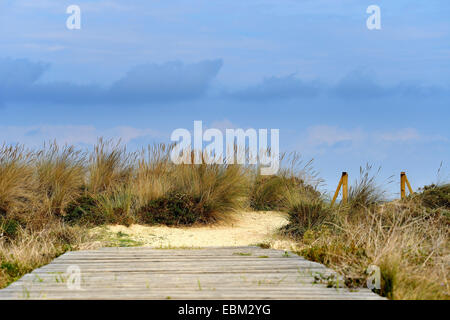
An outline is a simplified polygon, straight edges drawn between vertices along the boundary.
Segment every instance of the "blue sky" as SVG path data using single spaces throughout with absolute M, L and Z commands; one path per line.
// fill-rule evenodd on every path
M 450 155 L 450 2 L 443 0 L 414 1 L 410 0 L 383 1 L 375 0 L 249 0 L 245 1 L 215 0 L 128 1 L 44 0 L 0 0 L 0 141 L 35 146 L 50 138 L 87 147 L 95 142 L 98 136 L 121 138 L 133 149 L 152 142 L 167 141 L 175 128 L 193 129 L 193 120 L 202 120 L 206 126 L 222 128 L 279 128 L 281 150 L 300 152 L 305 159 L 315 158 L 315 167 L 326 181 L 328 191 L 335 187 L 341 171 L 349 171 L 351 181 L 359 175 L 359 167 L 367 162 L 382 167 L 380 183 L 393 174 L 396 182 L 387 188 L 396 193 L 399 171 L 406 171 L 414 188 L 436 181 L 438 168 L 443 160 L 443 179 L 447 178 Z M 66 9 L 71 3 L 81 7 L 81 30 L 68 30 Z M 381 30 L 368 30 L 366 8 L 373 3 L 381 8 Z

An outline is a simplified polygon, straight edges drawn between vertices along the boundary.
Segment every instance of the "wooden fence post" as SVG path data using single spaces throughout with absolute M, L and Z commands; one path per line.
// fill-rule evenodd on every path
M 343 182 L 343 193 L 342 191 L 343 197 L 342 201 L 345 205 L 348 201 L 348 174 L 347 172 L 343 172 L 342 178 Z
M 405 172 L 401 172 L 400 176 L 401 188 L 401 199 L 404 199 L 406 196 L 406 174 Z
M 406 188 L 407 186 L 410 193 L 411 194 L 413 194 L 414 193 L 410 183 L 407 177 L 405 172 L 401 172 L 401 199 L 407 198 L 406 197 Z
M 342 201 L 343 203 L 347 203 L 348 195 L 348 176 L 347 172 L 343 172 L 337 188 L 332 201 L 331 205 L 333 206 L 339 194 L 341 188 L 342 186 L 343 192 L 342 190 L 343 197 Z
M 414 193 L 409 181 L 406 175 L 405 173 L 405 175 L 406 183 L 409 190 L 410 194 L 413 194 Z

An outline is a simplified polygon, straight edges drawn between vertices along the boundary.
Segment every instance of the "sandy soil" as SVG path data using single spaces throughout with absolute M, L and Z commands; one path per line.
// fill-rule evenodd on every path
M 290 250 L 294 247 L 292 242 L 278 235 L 276 231 L 282 226 L 287 223 L 286 214 L 278 212 L 242 212 L 233 214 L 233 219 L 227 222 L 223 222 L 213 226 L 176 227 L 132 225 L 128 227 L 119 225 L 111 225 L 102 230 L 110 235 L 115 235 L 119 234 L 123 237 L 138 242 L 144 246 L 161 247 L 204 247 L 227 246 L 244 246 L 262 244 L 260 243 L 270 244 L 272 248 Z

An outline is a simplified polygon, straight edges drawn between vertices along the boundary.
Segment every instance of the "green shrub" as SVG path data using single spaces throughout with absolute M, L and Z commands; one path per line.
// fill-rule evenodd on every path
M 248 178 L 246 170 L 243 166 L 237 165 L 202 164 L 198 165 L 192 164 L 174 165 L 170 173 L 170 180 L 171 186 L 170 191 L 166 193 L 171 199 L 175 195 L 185 195 L 185 199 L 192 201 L 197 202 L 195 212 L 199 215 L 195 220 L 199 222 L 210 223 L 225 219 L 229 213 L 242 208 L 247 198 L 248 192 Z M 188 208 L 191 205 L 187 204 Z
M 3 218 L 0 217 L 0 235 L 10 240 L 15 238 L 21 226 L 21 223 L 15 219 L 11 219 Z
M 0 269 L 6 272 L 7 276 L 12 279 L 15 280 L 19 278 L 22 274 L 21 269 L 18 263 L 17 262 L 3 261 L 0 265 Z
M 317 187 L 324 181 L 318 177 L 318 173 L 313 170 L 312 166 L 313 160 L 304 163 L 301 159 L 300 155 L 294 152 L 289 154 L 282 154 L 280 157 L 280 169 L 276 175 L 268 176 L 261 175 L 258 167 L 252 174 L 250 194 L 249 197 L 250 207 L 256 210 L 288 210 L 290 207 L 291 194 L 299 195 L 305 199 L 316 199 L 321 197 L 321 193 L 317 191 Z
M 136 221 L 134 216 L 135 210 L 135 197 L 131 190 L 130 186 L 119 186 L 121 187 L 116 187 L 108 192 L 102 193 L 96 196 L 95 200 L 97 208 L 96 209 L 103 217 L 104 215 L 105 222 L 110 223 L 122 224 L 127 226 Z
M 269 210 L 287 210 L 286 203 L 288 194 L 293 193 L 297 193 L 302 194 L 303 197 L 309 199 L 314 199 L 320 197 L 320 193 L 313 187 L 307 184 L 301 179 L 295 176 L 275 175 L 277 176 L 262 176 L 260 175 L 255 178 L 249 198 L 251 208 L 255 210 L 260 210 L 264 211 Z
M 97 225 L 102 224 L 106 222 L 105 216 L 101 214 L 97 208 L 97 204 L 94 198 L 88 195 L 84 195 L 86 196 L 81 197 L 75 202 L 70 203 L 66 209 L 66 213 L 63 217 L 63 221 L 68 223 L 72 225 L 79 224 L 84 224 Z
M 426 186 L 422 189 L 420 194 L 418 195 L 422 202 L 425 207 L 433 209 L 441 208 L 450 209 L 450 184 L 442 185 L 441 186 L 435 185 Z
M 141 221 L 148 224 L 186 225 L 193 224 L 197 222 L 206 222 L 207 218 L 204 214 L 208 212 L 208 208 L 201 207 L 199 201 L 186 194 L 180 193 L 172 193 L 166 196 L 149 202 L 147 206 L 143 207 L 139 215 Z
M 281 177 L 277 176 L 266 176 L 258 175 L 254 181 L 250 196 L 250 206 L 255 210 L 279 210 L 282 206 L 285 192 L 288 187 L 287 181 Z
M 296 237 L 302 237 L 308 230 L 315 230 L 322 226 L 324 222 L 331 218 L 331 211 L 329 207 L 328 208 L 320 198 L 315 200 L 302 200 L 292 204 L 288 211 L 289 217 L 289 223 L 281 230 L 290 235 Z

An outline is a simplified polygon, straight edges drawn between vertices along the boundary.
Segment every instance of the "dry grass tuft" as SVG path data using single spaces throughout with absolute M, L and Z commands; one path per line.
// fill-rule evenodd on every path
M 325 264 L 344 275 L 347 285 L 351 287 L 366 286 L 367 270 L 370 265 L 379 266 L 381 273 L 381 288 L 377 292 L 391 299 L 450 299 L 450 288 L 448 280 L 450 273 L 450 258 L 449 235 L 450 219 L 448 213 L 449 208 L 435 203 L 444 203 L 448 193 L 442 189 L 423 192 L 405 200 L 385 203 L 374 178 L 362 171 L 362 180 L 355 182 L 353 197 L 349 204 L 331 208 L 325 203 L 309 203 L 302 200 L 291 202 L 289 231 L 299 240 L 299 253 L 309 259 Z M 436 195 L 430 200 L 431 194 Z
M 255 210 L 289 210 L 292 199 L 292 195 L 299 196 L 310 199 L 320 197 L 320 193 L 317 190 L 322 181 L 318 177 L 317 173 L 312 168 L 312 160 L 304 164 L 297 153 L 281 155 L 281 167 L 277 175 L 267 176 L 261 175 L 258 167 L 253 171 L 251 177 L 251 188 L 249 197 L 250 207 Z
M 69 250 L 84 249 L 88 249 L 93 247 L 97 244 L 90 239 L 85 229 L 78 227 L 69 227 L 63 224 L 56 222 L 50 222 L 42 230 L 19 229 L 13 242 L 0 240 L 0 289 L 34 269 L 48 263 L 56 257 Z
M 5 213 L 14 214 L 23 213 L 35 197 L 33 179 L 34 171 L 32 167 L 33 157 L 32 152 L 25 150 L 23 146 L 12 146 L 2 145 L 0 148 L 0 216 L 7 214 Z
M 377 176 L 382 168 L 378 168 L 377 173 L 372 174 L 373 167 L 367 163 L 366 166 L 360 168 L 360 176 L 350 188 L 349 191 L 349 205 L 353 207 L 354 209 L 371 207 L 370 206 L 379 204 L 386 201 L 386 193 L 381 186 L 377 185 Z
M 110 140 L 99 139 L 98 143 L 94 147 L 94 151 L 91 153 L 89 161 L 89 172 L 87 189 L 94 194 L 110 190 L 110 188 L 129 182 L 132 176 L 133 166 L 136 156 L 136 154 L 126 152 L 125 146 L 120 146 L 120 141 L 116 143 Z
M 75 150 L 73 146 L 67 146 L 59 147 L 56 143 L 52 143 L 47 147 L 37 152 L 35 161 L 36 185 L 37 194 L 42 206 L 41 210 L 44 212 L 46 217 L 50 217 L 54 215 L 64 215 L 66 207 L 72 202 L 77 200 L 81 196 L 83 187 L 85 183 L 85 169 L 84 165 L 85 159 L 85 155 L 80 151 Z
M 450 253 L 448 245 L 449 226 L 447 218 L 428 211 L 411 199 L 408 203 L 391 203 L 359 213 L 358 218 L 348 218 L 348 210 L 336 211 L 337 216 L 334 223 L 323 225 L 320 230 L 311 230 L 303 236 L 301 254 L 308 258 L 325 264 L 345 275 L 347 284 L 351 286 L 359 286 L 364 285 L 367 277 L 366 271 L 370 264 L 380 266 L 382 279 L 380 294 L 393 299 L 449 299 L 449 262 Z

